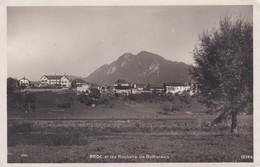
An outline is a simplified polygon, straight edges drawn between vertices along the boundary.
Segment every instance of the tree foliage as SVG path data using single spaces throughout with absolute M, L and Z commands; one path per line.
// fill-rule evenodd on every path
M 99 90 L 95 88 L 90 88 L 89 98 L 90 97 L 95 99 L 99 99 L 101 96 L 101 94 Z
M 76 79 L 72 81 L 71 86 L 72 88 L 76 88 L 77 86 L 77 80 Z
M 24 106 L 23 106 L 25 111 L 32 112 L 34 111 L 36 107 L 35 102 L 36 104 L 36 96 L 31 93 L 26 93 L 25 96 L 24 102 Z
M 200 34 L 199 41 L 201 42 L 195 47 L 194 54 L 195 66 L 191 67 L 190 71 L 194 80 L 197 82 L 201 97 L 206 105 L 218 111 L 222 111 L 222 116 L 232 116 L 232 123 L 231 132 L 236 132 L 237 112 L 252 111 L 253 97 L 253 25 L 251 22 L 239 19 L 232 21 L 230 17 L 226 17 L 220 20 L 218 29 L 211 32 L 206 31 Z
M 8 94 L 12 93 L 16 90 L 18 89 L 18 80 L 17 80 L 13 78 L 9 77 L 7 80 L 7 92 Z

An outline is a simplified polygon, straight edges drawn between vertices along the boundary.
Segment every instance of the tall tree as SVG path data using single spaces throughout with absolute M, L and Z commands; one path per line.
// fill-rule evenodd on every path
M 220 116 L 215 120 L 220 120 L 225 117 L 231 117 L 231 133 L 237 133 L 237 116 L 239 112 L 252 111 L 253 105 L 253 23 L 242 19 L 238 19 L 234 21 L 231 20 L 231 17 L 227 16 L 225 18 L 220 20 L 218 29 L 216 29 L 211 32 L 205 31 L 200 34 L 199 39 L 199 43 L 195 48 L 193 54 L 195 62 L 195 66 L 191 67 L 190 71 L 194 80 L 197 82 L 199 91 L 204 103 L 208 106 L 222 112 Z
M 36 97 L 36 96 L 31 93 L 27 93 L 25 94 L 24 107 L 25 111 L 31 112 L 35 109 Z
M 18 80 L 17 80 L 13 78 L 9 77 L 7 80 L 7 93 L 10 94 L 14 92 L 14 91 L 18 89 Z

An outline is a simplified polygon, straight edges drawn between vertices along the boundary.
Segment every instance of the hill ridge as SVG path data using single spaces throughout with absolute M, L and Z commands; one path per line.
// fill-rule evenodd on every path
M 83 80 L 90 82 L 94 82 L 103 85 L 112 85 L 114 81 L 119 79 L 124 79 L 129 82 L 140 83 L 148 83 L 155 86 L 162 86 L 166 82 L 190 82 L 191 78 L 188 73 L 189 65 L 182 62 L 179 62 L 168 60 L 161 56 L 157 54 L 151 53 L 146 51 L 142 51 L 136 55 L 129 53 L 125 53 L 116 60 L 109 64 L 105 64 L 100 67 Z

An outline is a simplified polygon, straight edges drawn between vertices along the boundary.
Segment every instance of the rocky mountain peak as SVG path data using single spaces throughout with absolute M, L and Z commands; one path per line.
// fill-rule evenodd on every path
M 130 53 L 126 53 L 121 56 L 114 62 L 108 65 L 103 66 L 88 76 L 85 80 L 90 82 L 94 82 L 103 85 L 112 85 L 114 81 L 120 79 L 118 78 L 123 78 L 129 82 L 144 84 L 148 83 L 152 85 L 158 86 L 162 86 L 166 82 L 187 82 L 190 80 L 190 76 L 188 75 L 187 70 L 189 66 L 187 64 L 174 62 L 167 60 L 160 56 L 146 51 L 142 51 L 136 55 Z

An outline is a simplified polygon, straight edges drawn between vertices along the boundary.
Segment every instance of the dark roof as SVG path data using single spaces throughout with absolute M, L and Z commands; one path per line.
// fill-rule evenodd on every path
M 47 79 L 60 79 L 64 76 L 69 80 L 72 81 L 72 78 L 68 76 L 64 75 L 44 75 Z
M 96 86 L 100 86 L 98 84 L 94 83 L 87 83 L 89 84 L 93 87 Z
M 127 81 L 123 79 L 120 79 L 115 82 L 116 83 L 129 83 Z
M 85 80 L 81 79 L 75 79 L 72 81 L 76 81 L 78 83 L 87 83 Z
M 26 80 L 30 81 L 30 80 L 24 77 L 19 80 L 21 80 L 25 79 Z
M 119 89 L 123 90 L 130 89 L 132 87 L 128 86 L 115 86 L 115 89 Z
M 43 75 L 48 79 L 61 79 L 63 76 L 64 75 Z
M 145 84 L 136 84 L 136 87 L 141 88 L 143 88 L 147 85 Z
M 76 77 L 69 75 L 64 75 L 61 77 L 65 76 L 68 80 L 72 81 L 76 79 L 75 78 Z M 77 79 L 78 79 L 80 78 L 76 78 Z
M 168 86 L 187 86 L 189 84 L 185 83 L 166 83 L 163 85 Z
M 163 87 L 149 87 L 152 89 L 163 89 Z

